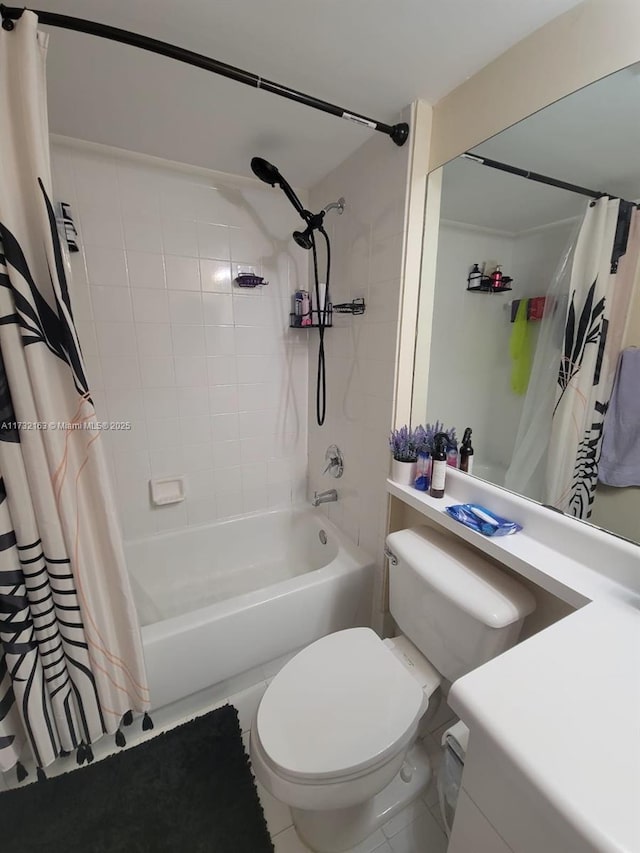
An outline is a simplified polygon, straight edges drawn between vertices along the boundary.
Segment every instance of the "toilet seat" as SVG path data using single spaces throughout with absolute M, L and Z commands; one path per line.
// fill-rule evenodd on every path
M 355 628 L 331 634 L 311 644 L 283 667 L 266 690 L 257 712 L 255 728 L 265 759 L 278 775 L 291 781 L 311 784 L 355 778 L 385 763 L 410 744 L 425 707 L 425 696 L 420 685 L 370 628 Z

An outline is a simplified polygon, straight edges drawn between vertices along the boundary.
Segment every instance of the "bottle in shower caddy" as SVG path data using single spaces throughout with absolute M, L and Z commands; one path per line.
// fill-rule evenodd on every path
M 491 284 L 492 288 L 497 289 L 501 288 L 503 283 L 503 274 L 501 269 L 501 265 L 497 265 L 494 271 L 491 275 Z
M 470 474 L 472 473 L 474 452 L 471 442 L 472 429 L 468 426 L 464 432 L 462 443 L 460 447 L 460 470 L 464 471 Z
M 440 432 L 434 438 L 434 449 L 432 455 L 431 482 L 430 489 L 430 496 L 434 498 L 440 498 L 444 497 L 447 465 L 447 453 L 449 445 L 449 438 L 447 433 Z

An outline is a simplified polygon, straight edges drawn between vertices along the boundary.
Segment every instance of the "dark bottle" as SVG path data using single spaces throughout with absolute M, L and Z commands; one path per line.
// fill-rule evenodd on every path
M 464 432 L 462 443 L 460 447 L 460 470 L 472 474 L 474 450 L 471 444 L 471 439 L 472 429 L 468 426 Z
M 434 498 L 441 498 L 444 496 L 447 465 L 447 455 L 449 440 L 447 433 L 437 433 L 434 439 L 434 448 L 432 456 L 432 466 L 431 477 L 430 496 Z

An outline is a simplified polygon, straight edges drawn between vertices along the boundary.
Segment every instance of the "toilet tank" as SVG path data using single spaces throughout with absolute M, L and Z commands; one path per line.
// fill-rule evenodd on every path
M 416 527 L 389 534 L 386 544 L 398 560 L 398 565 L 390 565 L 389 576 L 390 611 L 402 633 L 408 637 L 443 676 L 451 682 L 516 644 L 525 617 L 535 609 L 535 599 L 525 587 L 460 541 L 427 527 Z

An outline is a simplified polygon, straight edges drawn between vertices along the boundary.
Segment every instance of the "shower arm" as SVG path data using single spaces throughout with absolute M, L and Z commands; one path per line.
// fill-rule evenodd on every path
M 57 27 L 96 36 L 132 46 L 174 59 L 245 84 L 257 89 L 262 89 L 321 111 L 388 135 L 396 145 L 403 146 L 409 137 L 409 125 L 405 122 L 389 125 L 359 114 L 261 77 L 253 73 L 175 45 L 126 30 L 97 22 L 42 10 L 30 9 L 38 18 L 41 25 Z M 14 30 L 14 21 L 19 20 L 26 7 L 11 7 L 0 4 L 3 30 Z

